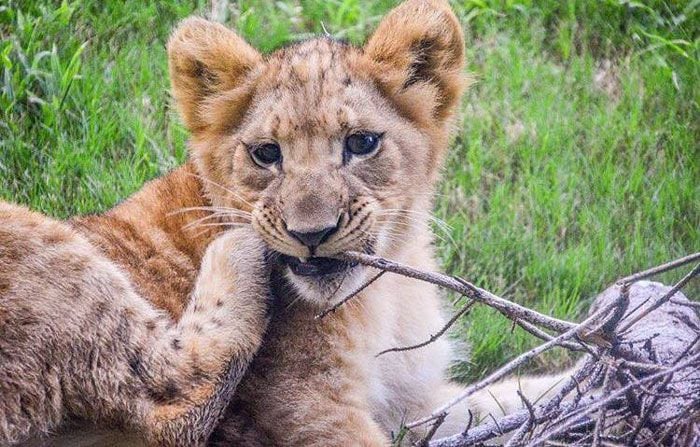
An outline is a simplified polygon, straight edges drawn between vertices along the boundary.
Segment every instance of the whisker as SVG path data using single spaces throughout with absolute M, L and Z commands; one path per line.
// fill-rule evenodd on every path
M 442 219 L 438 218 L 431 213 L 426 212 L 422 212 L 414 210 L 389 209 L 384 210 L 380 210 L 377 214 L 384 215 L 408 215 L 416 217 L 420 217 L 424 218 L 428 220 L 433 220 L 447 224 Z
M 211 219 L 220 217 L 221 216 L 217 213 L 213 213 L 215 214 L 208 215 L 190 222 L 182 227 L 183 230 L 187 230 L 193 227 L 195 227 L 199 224 Z
M 252 215 L 252 213 L 242 210 L 235 208 L 216 206 L 198 206 L 194 207 L 184 207 L 174 211 L 168 213 L 165 215 L 170 216 L 190 212 L 198 211 L 219 212 L 224 211 L 234 213 L 239 213 L 243 215 Z
M 387 218 L 391 218 L 391 217 L 404 219 L 419 225 L 428 224 L 433 224 L 436 229 L 447 235 L 451 235 L 453 228 L 446 224 L 442 224 L 438 221 L 430 220 L 423 220 L 412 216 L 406 215 L 397 215 L 386 214 L 388 215 L 378 216 L 377 221 L 385 224 L 394 222 L 386 219 L 382 219 L 382 217 Z
M 372 235 L 376 237 L 382 235 L 388 235 L 405 238 L 407 233 L 391 228 L 378 228 L 371 230 L 363 230 L 364 232 Z
M 436 227 L 442 231 L 447 232 L 451 232 L 452 228 L 448 226 L 442 225 L 438 222 L 433 221 L 428 219 L 426 220 L 420 219 L 416 217 L 408 215 L 402 215 L 396 214 L 394 215 L 389 214 L 385 215 L 378 216 L 378 221 L 385 222 L 390 222 L 385 219 L 382 220 L 383 217 L 392 218 L 390 217 L 405 219 L 411 222 L 418 224 L 435 224 Z
M 181 228 L 186 229 L 197 226 L 205 221 L 218 218 L 233 217 L 241 219 L 244 219 L 244 223 L 251 223 L 252 219 L 248 216 L 239 215 L 219 212 L 194 220 Z
M 265 262 L 269 265 L 271 265 L 277 263 L 280 257 L 280 255 L 277 251 L 269 249 L 264 251 Z
M 364 234 L 370 238 L 378 241 L 381 237 L 385 237 L 390 243 L 401 244 L 405 243 L 405 235 L 398 233 L 392 233 L 390 230 L 382 234 L 378 231 L 374 231 L 374 232 L 366 230 L 359 230 Z
M 212 230 L 208 228 L 203 228 L 205 229 L 201 229 L 200 231 L 193 235 L 191 237 L 194 239 L 198 238 L 206 234 L 207 233 L 212 231 Z M 190 230 L 194 230 L 194 228 L 190 229 Z
M 384 225 L 397 225 L 409 228 L 411 228 L 415 226 L 419 226 L 424 224 L 428 224 L 430 223 L 418 220 L 407 218 L 408 221 L 386 220 L 377 220 L 376 223 Z M 436 228 L 442 232 L 446 232 L 444 228 Z
M 273 226 L 271 231 L 269 227 L 261 226 L 261 230 L 266 233 L 268 237 L 272 239 L 279 247 L 284 247 L 280 251 L 284 252 L 286 248 L 287 252 L 293 252 L 298 249 L 285 239 L 280 230 Z
M 444 228 L 439 228 L 444 234 L 433 232 L 433 236 L 442 242 L 456 248 L 458 247 L 456 242 L 452 236 L 451 232 L 447 232 Z M 395 225 L 410 228 L 412 224 L 409 222 L 405 222 L 387 221 L 377 220 L 377 223 L 383 225 Z M 395 231 L 390 228 L 386 228 L 382 231 Z
M 432 212 L 412 209 L 392 208 L 388 208 L 386 209 L 380 209 L 379 212 L 393 212 L 411 214 L 424 216 L 432 218 L 436 218 Z
M 450 228 L 450 226 L 448 223 L 432 214 L 432 213 L 414 210 L 405 209 L 384 209 L 386 210 L 381 210 L 376 214 L 383 215 L 392 215 L 411 214 L 409 215 L 424 217 L 429 220 L 441 226 L 444 226 Z
M 202 223 L 196 226 L 194 226 L 190 228 L 187 230 L 191 230 L 199 228 L 216 227 L 241 227 L 250 226 L 250 223 L 242 223 L 222 222 L 218 222 L 214 223 Z
M 418 197 L 426 197 L 430 199 L 434 199 L 439 198 L 446 199 L 450 197 L 450 193 L 440 192 L 427 192 L 423 193 L 411 193 L 411 196 Z M 395 197 L 405 198 L 406 194 L 404 191 L 399 191 L 394 193 L 385 194 L 381 196 L 382 199 L 397 198 Z
M 346 270 L 343 275 L 338 284 L 330 295 L 326 298 L 326 302 L 330 302 L 336 295 L 338 291 L 339 291 L 348 275 L 348 271 Z

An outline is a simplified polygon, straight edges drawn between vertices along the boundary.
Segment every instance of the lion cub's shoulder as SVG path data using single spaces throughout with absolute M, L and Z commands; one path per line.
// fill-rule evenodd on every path
M 137 193 L 105 214 L 77 217 L 70 221 L 71 226 L 86 238 L 113 262 L 125 271 L 140 293 L 156 306 L 167 311 L 174 317 L 179 317 L 187 302 L 205 250 L 211 240 L 219 233 L 220 229 L 215 227 L 200 227 L 191 224 L 212 214 L 202 191 L 200 181 L 189 163 L 148 183 Z

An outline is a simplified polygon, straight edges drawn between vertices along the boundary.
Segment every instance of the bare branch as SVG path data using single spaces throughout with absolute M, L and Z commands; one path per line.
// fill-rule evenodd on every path
M 434 272 L 425 272 L 406 265 L 375 256 L 357 252 L 347 252 L 341 256 L 342 259 L 359 263 L 438 285 L 452 290 L 474 300 L 488 305 L 496 309 L 511 319 L 521 319 L 557 332 L 562 333 L 574 328 L 577 324 L 547 316 L 505 299 L 497 296 L 462 279 Z
M 503 433 L 508 433 L 525 424 L 530 416 L 528 409 L 524 409 L 502 417 L 496 422 L 493 421 L 481 424 L 462 433 L 430 442 L 430 447 L 460 447 L 476 445 L 495 438 L 499 436 Z M 574 405 L 570 403 L 566 403 L 562 404 L 562 411 L 568 411 L 574 408 Z M 536 411 L 542 407 L 536 407 Z
M 587 318 L 578 324 L 551 317 L 509 301 L 460 278 L 424 271 L 376 256 L 353 252 L 342 255 L 343 259 L 435 284 L 452 290 L 471 300 L 438 332 L 418 345 L 389 349 L 379 354 L 419 348 L 437 340 L 477 302 L 492 307 L 544 343 L 516 357 L 483 379 L 464 388 L 461 393 L 426 416 L 403 426 L 409 430 L 428 423 L 434 422 L 420 446 L 455 447 L 477 445 L 515 431 L 508 446 L 533 445 L 626 445 L 633 442 L 645 446 L 700 439 L 700 425 L 697 408 L 700 403 L 700 322 L 696 304 L 689 301 L 680 291 L 700 270 L 700 263 L 672 287 L 639 280 L 697 261 L 700 257 L 698 253 L 623 278 L 598 296 Z M 471 395 L 499 381 L 533 358 L 555 347 L 588 352 L 588 356 L 547 402 L 535 406 L 522 395 L 524 410 L 471 427 L 471 420 L 463 433 L 446 438 L 430 441 L 451 408 Z
M 669 271 L 690 263 L 700 260 L 700 252 L 695 253 L 664 264 L 621 278 L 616 281 L 616 284 L 622 284 L 626 283 L 630 284 L 640 280 L 648 278 L 661 273 Z
M 637 315 L 622 326 L 621 331 L 624 331 L 628 329 L 633 325 L 653 311 L 665 303 L 675 295 L 679 291 L 694 277 L 700 273 L 700 262 L 685 276 L 677 283 L 663 296 L 655 301 Z M 627 319 L 639 309 L 648 303 L 649 299 L 638 305 L 634 310 L 627 315 Z
M 530 323 L 520 320 L 515 321 L 516 325 L 517 324 L 527 332 L 534 336 L 546 341 L 552 340 L 554 337 L 546 332 L 538 328 Z M 560 346 L 564 347 L 572 351 L 578 351 L 587 352 L 584 346 L 583 347 L 579 341 L 579 343 L 563 341 Z
M 566 431 L 572 425 L 582 417 L 592 413 L 610 404 L 617 399 L 623 396 L 627 392 L 636 388 L 641 384 L 654 381 L 663 378 L 667 375 L 689 367 L 697 367 L 696 363 L 700 360 L 700 352 L 680 363 L 671 368 L 669 372 L 664 371 L 652 374 L 618 389 L 607 396 L 605 396 L 579 410 L 566 415 L 563 419 L 555 422 L 555 427 L 551 431 L 531 442 L 530 445 L 539 445 L 548 439 Z
M 617 305 L 617 301 L 607 305 L 590 316 L 579 325 L 575 326 L 571 329 L 563 334 L 547 342 L 524 353 L 509 362 L 485 378 L 465 388 L 460 394 L 437 409 L 430 415 L 407 424 L 406 427 L 413 428 L 424 424 L 436 419 L 437 416 L 445 412 L 469 396 L 482 389 L 496 382 L 525 363 L 552 348 L 560 345 L 561 341 L 567 340 L 581 333 L 594 323 L 597 323 L 600 317 L 611 311 Z
M 529 414 L 528 418 L 515 433 L 511 438 L 506 444 L 505 447 L 513 447 L 521 445 L 522 441 L 527 434 L 532 430 L 537 421 L 537 417 L 533 406 L 521 391 L 522 390 L 517 390 L 518 395 L 525 406 Z
M 429 447 L 430 442 L 439 428 L 444 422 L 448 414 L 444 413 L 438 417 L 431 426 L 427 434 L 417 443 L 417 447 Z
M 461 309 L 435 334 L 430 336 L 429 339 L 417 344 L 403 347 L 391 348 L 382 351 L 377 354 L 376 357 L 392 352 L 400 352 L 418 349 L 432 343 L 446 333 L 449 329 L 459 318 L 468 313 L 476 301 L 471 300 Z
M 638 309 L 639 302 L 657 302 L 649 297 L 667 296 L 673 288 L 651 283 L 611 287 L 596 298 L 592 315 L 583 322 L 596 330 L 584 333 L 594 340 L 601 338 L 609 341 L 607 347 L 600 343 L 584 363 L 549 401 L 530 409 L 517 412 L 471 429 L 466 433 L 432 441 L 430 447 L 458 447 L 478 445 L 498 437 L 503 433 L 514 433 L 509 445 L 521 447 L 529 437 L 528 445 L 633 445 L 653 446 L 664 440 L 664 445 L 685 445 L 686 439 L 696 439 L 700 433 L 700 418 L 696 417 L 700 397 L 700 319 L 694 309 L 681 305 L 689 302 L 682 293 L 674 296 L 675 303 L 668 300 L 653 311 L 654 318 L 644 319 L 621 335 L 616 323 L 625 320 L 619 309 L 631 304 Z M 607 371 L 602 385 L 600 379 L 602 369 Z M 594 319 L 596 315 L 607 316 L 603 321 Z M 642 344 L 642 348 L 632 348 L 631 343 Z
M 380 278 L 386 272 L 382 270 L 375 275 L 359 287 L 350 293 L 334 305 L 315 316 L 316 319 L 321 319 L 329 314 L 334 312 L 343 305 L 363 291 L 366 288 Z
M 592 447 L 599 447 L 601 444 L 601 436 L 606 425 L 607 407 L 604 405 L 599 412 L 595 424 L 592 442 Z M 609 367 L 606 370 L 602 388 L 604 397 L 610 393 L 612 385 L 612 380 L 613 368 Z M 628 286 L 626 283 L 622 288 L 623 291 L 628 290 Z

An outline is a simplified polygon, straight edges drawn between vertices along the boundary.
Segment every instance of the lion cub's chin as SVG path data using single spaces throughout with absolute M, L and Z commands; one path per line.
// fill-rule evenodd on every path
M 285 268 L 285 276 L 290 285 L 294 288 L 299 298 L 321 309 L 324 309 L 337 303 L 360 286 L 366 281 L 368 269 L 360 265 L 347 265 L 341 270 L 326 274 L 314 275 L 302 274 L 305 273 L 288 265 Z

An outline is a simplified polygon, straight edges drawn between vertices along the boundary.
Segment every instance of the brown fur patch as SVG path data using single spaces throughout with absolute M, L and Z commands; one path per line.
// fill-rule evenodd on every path
M 209 205 L 191 165 L 187 164 L 169 174 L 146 185 L 139 193 L 104 215 L 78 217 L 71 221 L 73 226 L 125 270 L 140 292 L 158 307 L 168 311 L 172 316 L 179 317 L 191 291 L 205 247 L 220 230 L 213 228 L 202 233 L 200 229 L 185 231 L 188 223 L 208 215 L 206 211 L 182 211 L 186 208 L 205 207 Z

